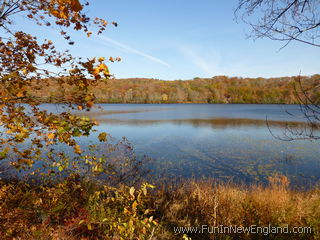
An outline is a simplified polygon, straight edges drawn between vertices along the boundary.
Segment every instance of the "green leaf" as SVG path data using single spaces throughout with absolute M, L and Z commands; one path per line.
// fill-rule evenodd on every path
M 72 135 L 74 137 L 78 137 L 82 135 L 80 130 L 77 128 L 73 130 Z
M 5 148 L 4 151 L 0 152 L 0 160 L 2 160 L 6 158 L 9 150 L 8 148 Z

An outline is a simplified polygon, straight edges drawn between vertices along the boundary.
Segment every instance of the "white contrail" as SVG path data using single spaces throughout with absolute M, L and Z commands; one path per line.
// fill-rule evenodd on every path
M 189 61 L 203 71 L 204 74 L 211 77 L 215 75 L 217 75 L 217 73 L 219 69 L 220 61 L 220 57 L 212 52 L 211 50 L 206 50 L 206 54 L 200 54 L 198 49 L 193 46 L 182 46 L 181 45 L 180 50 L 185 57 Z
M 104 35 L 100 35 L 97 37 L 104 41 L 108 42 L 121 48 L 127 51 L 144 57 L 154 62 L 159 63 L 167 67 L 170 67 L 170 65 L 166 62 L 158 58 L 152 56 L 148 54 L 142 52 L 124 44 L 107 37 L 103 36 Z

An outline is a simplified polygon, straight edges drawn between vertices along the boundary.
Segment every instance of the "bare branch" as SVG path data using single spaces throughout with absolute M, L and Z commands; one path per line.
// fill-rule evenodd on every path
M 313 46 L 320 47 L 319 37 L 320 15 L 319 0 L 295 0 L 291 1 L 285 0 L 239 0 L 239 4 L 235 11 L 235 14 L 237 18 L 241 16 L 242 21 L 249 24 L 252 28 L 252 32 L 249 36 L 256 38 L 261 38 L 266 37 L 273 40 L 286 41 L 287 43 L 283 47 L 287 46 L 291 41 L 296 41 Z

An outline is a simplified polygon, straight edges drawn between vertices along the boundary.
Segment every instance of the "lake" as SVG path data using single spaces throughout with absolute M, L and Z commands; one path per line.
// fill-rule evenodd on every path
M 148 165 L 154 176 L 164 176 L 169 179 L 192 178 L 212 178 L 229 181 L 248 183 L 260 182 L 265 184 L 269 176 L 280 173 L 288 176 L 293 186 L 311 186 L 320 180 L 320 155 L 319 142 L 306 140 L 300 141 L 282 141 L 271 135 L 270 130 L 273 134 L 281 137 L 284 132 L 284 126 L 285 122 L 291 122 L 294 127 L 300 128 L 299 122 L 305 121 L 301 118 L 300 109 L 298 105 L 218 104 L 162 104 L 158 105 L 148 104 L 100 104 L 99 107 L 86 114 L 97 120 L 101 124 L 97 127 L 97 131 L 105 131 L 116 139 L 120 139 L 124 136 L 131 142 L 137 155 L 141 157 L 145 154 L 154 160 Z M 86 141 L 95 139 L 97 134 L 93 134 L 91 138 L 81 140 L 84 145 Z M 265 122 L 268 117 L 269 129 Z M 53 108 L 45 104 L 44 108 Z M 287 111 L 296 116 L 290 116 Z
M 101 131 L 105 131 L 113 138 L 110 142 L 116 142 L 125 136 L 132 145 L 135 153 L 141 160 L 146 154 L 151 160 L 144 165 L 151 170 L 152 179 L 166 179 L 172 181 L 194 178 L 213 178 L 219 180 L 240 183 L 268 183 L 268 177 L 278 173 L 288 176 L 293 187 L 310 187 L 319 182 L 320 174 L 320 154 L 319 141 L 282 141 L 274 137 L 270 132 L 277 136 L 283 137 L 285 123 L 289 123 L 296 129 L 306 126 L 298 105 L 225 104 L 99 104 L 89 112 L 76 112 L 76 114 L 83 114 L 99 121 L 99 126 L 94 128 L 98 131 L 88 137 L 84 137 L 79 140 L 81 146 L 87 146 L 92 143 L 98 143 L 97 136 Z M 56 113 L 64 110 L 60 104 L 44 104 L 40 107 Z

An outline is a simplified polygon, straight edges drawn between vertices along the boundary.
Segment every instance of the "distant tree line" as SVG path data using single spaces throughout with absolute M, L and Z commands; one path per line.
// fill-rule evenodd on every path
M 96 102 L 105 103 L 150 103 L 154 104 L 167 103 L 234 103 L 267 104 L 292 104 L 299 103 L 295 89 L 298 77 L 301 80 L 305 87 L 310 89 L 320 83 L 320 75 L 312 75 L 314 76 L 297 77 L 265 78 L 242 78 L 236 77 L 218 76 L 211 78 L 195 78 L 191 80 L 183 80 L 167 81 L 163 80 L 139 78 L 121 79 L 111 79 L 106 82 L 99 83 L 92 89 L 96 97 Z M 66 85 L 58 85 L 53 82 L 43 86 L 35 83 L 29 90 L 29 94 L 39 101 L 55 103 L 60 102 L 68 102 L 77 95 L 77 88 Z M 311 93 L 310 97 L 319 99 L 319 91 L 315 90 Z

